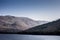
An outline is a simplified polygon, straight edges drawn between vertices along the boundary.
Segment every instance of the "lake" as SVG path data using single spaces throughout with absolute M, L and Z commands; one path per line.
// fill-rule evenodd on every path
M 60 36 L 54 36 L 42 35 L 27 35 L 15 34 L 0 34 L 0 40 L 60 40 Z

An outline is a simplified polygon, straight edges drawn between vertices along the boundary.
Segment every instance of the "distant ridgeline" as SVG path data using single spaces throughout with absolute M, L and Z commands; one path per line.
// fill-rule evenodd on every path
M 57 35 L 59 34 L 60 36 L 60 19 L 59 18 L 58 20 L 51 22 L 41 25 L 34 27 L 24 31 L 18 33 L 25 34 L 36 34 L 34 35 L 46 34 L 51 35 L 49 34 L 54 35 L 54 34 Z
M 56 20 L 57 21 L 49 22 L 49 23 L 45 21 L 46 22 L 42 21 L 37 21 L 24 17 L 20 17 L 8 16 L 0 16 L 0 33 L 11 33 L 24 34 L 33 34 L 37 35 L 44 34 L 60 34 L 60 19 Z M 37 27 L 37 25 L 38 25 L 38 26 Z
M 45 21 L 36 21 L 26 17 L 18 17 L 12 16 L 6 15 L 8 16 L 0 16 L 0 33 L 15 33 L 20 32 L 24 30 L 26 30 L 30 28 L 34 27 L 38 25 L 41 25 L 49 22 Z

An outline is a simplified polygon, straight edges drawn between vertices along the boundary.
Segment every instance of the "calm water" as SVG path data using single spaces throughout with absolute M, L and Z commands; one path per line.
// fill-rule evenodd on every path
M 0 34 L 0 40 L 60 40 L 60 36 L 49 36 L 37 35 L 26 35 L 14 34 Z

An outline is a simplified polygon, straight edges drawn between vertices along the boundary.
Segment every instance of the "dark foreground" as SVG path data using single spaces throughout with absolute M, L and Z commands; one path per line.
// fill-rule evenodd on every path
M 0 32 L 0 34 L 20 34 L 31 35 L 56 35 L 60 36 L 60 32 Z

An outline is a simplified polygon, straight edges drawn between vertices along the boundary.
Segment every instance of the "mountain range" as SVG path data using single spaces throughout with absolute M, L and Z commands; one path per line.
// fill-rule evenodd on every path
M 43 24 L 48 23 L 48 21 L 36 21 L 26 17 L 18 17 L 7 15 L 5 16 L 0 16 L 0 31 L 2 31 L 6 32 L 7 30 L 7 32 L 12 31 L 10 32 L 19 31 L 17 30 L 21 31 L 29 29 L 38 25 L 42 25 Z
M 25 34 L 59 34 L 60 36 L 60 19 L 53 21 L 45 24 L 36 26 L 27 30 L 24 31 Z
M 6 33 L 4 32 L 9 33 L 17 33 L 22 34 L 20 33 L 25 34 L 58 34 L 56 33 L 60 34 L 60 19 L 50 22 L 46 21 L 36 21 L 26 17 L 18 17 L 12 16 L 6 15 L 8 16 L 0 16 L 0 33 Z

